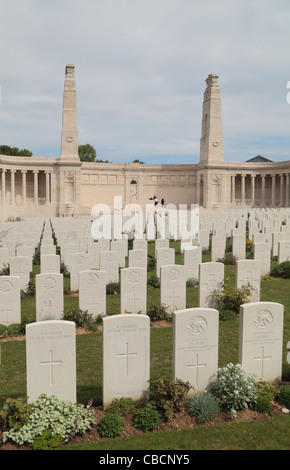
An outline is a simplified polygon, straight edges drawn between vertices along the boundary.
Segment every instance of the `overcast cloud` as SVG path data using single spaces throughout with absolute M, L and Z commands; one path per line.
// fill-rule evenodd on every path
M 290 160 L 290 106 L 286 99 L 290 77 L 290 0 L 50 0 L 1 0 L 0 56 L 1 60 L 0 75 L 1 96 L 0 115 L 0 143 L 32 150 L 34 156 L 60 156 L 63 90 L 65 65 L 72 63 L 76 68 L 79 144 L 92 143 L 100 159 L 126 163 L 138 158 L 148 163 L 198 163 L 203 96 L 207 74 L 218 73 L 221 91 L 223 118 L 224 158 L 228 161 L 244 161 L 260 154 L 275 161 Z

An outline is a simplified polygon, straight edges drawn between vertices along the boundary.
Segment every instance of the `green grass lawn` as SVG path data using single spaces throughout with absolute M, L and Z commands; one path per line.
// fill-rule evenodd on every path
M 94 448 L 101 449 L 208 449 L 290 449 L 289 415 L 279 418 L 268 418 L 255 423 L 232 423 L 228 425 L 204 426 L 197 429 L 172 432 L 158 432 L 158 440 L 155 432 L 142 436 L 123 439 L 112 439 L 94 444 Z M 86 404 L 92 397 L 97 405 L 102 403 L 102 332 L 77 335 L 76 343 L 77 347 L 76 355 L 77 359 L 77 396 L 78 402 Z M 0 342 L 1 353 L 0 374 L 0 407 L 6 397 L 24 397 L 26 393 L 26 363 L 25 340 L 15 341 Z M 172 347 L 173 335 L 172 326 L 160 328 L 151 328 L 151 378 L 172 378 Z M 290 365 L 286 360 L 287 351 L 286 345 L 290 338 L 290 280 L 275 280 L 271 279 L 261 281 L 261 301 L 267 301 L 283 303 L 285 308 L 284 327 L 283 372 L 283 379 L 290 380 Z M 227 321 L 220 321 L 219 330 L 219 366 L 224 366 L 229 362 L 238 363 L 239 319 Z M 29 322 L 35 322 L 35 298 L 24 298 L 22 302 L 22 318 Z M 107 296 L 107 314 L 118 314 L 120 305 L 120 294 Z M 198 307 L 198 289 L 190 286 L 187 290 L 187 307 Z M 160 291 L 148 287 L 148 305 L 160 303 Z M 68 296 L 64 298 L 65 311 L 78 307 L 78 296 Z M 225 272 L 233 284 L 235 279 L 235 266 L 225 266 Z M 183 256 L 179 254 L 179 243 L 175 241 L 172 245 L 176 250 L 176 263 L 183 264 Z M 154 255 L 154 244 L 149 244 L 149 255 Z M 34 274 L 39 273 L 39 267 L 34 267 Z M 203 261 L 209 261 L 208 255 L 204 255 Z

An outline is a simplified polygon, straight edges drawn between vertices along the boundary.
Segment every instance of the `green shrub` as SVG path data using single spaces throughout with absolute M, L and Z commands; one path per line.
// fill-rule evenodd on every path
M 286 278 L 284 279 L 289 279 L 290 277 L 290 261 L 285 261 L 277 265 L 272 269 L 271 274 L 272 276 Z
M 90 328 L 96 321 L 93 316 L 86 311 L 85 311 L 78 309 L 71 309 L 73 310 L 68 310 L 63 313 L 62 318 L 63 320 L 75 322 L 76 326 L 83 327 L 90 329 Z
M 36 293 L 36 291 L 35 278 L 31 278 L 29 281 L 25 290 L 21 290 L 21 298 L 32 297 L 34 297 Z
M 153 272 L 156 266 L 156 258 L 154 257 L 149 257 L 147 264 L 147 270 L 151 272 L 152 270 Z
M 213 291 L 212 296 L 214 301 L 217 306 L 218 310 L 225 310 L 229 311 L 229 310 L 234 312 L 239 313 L 240 305 L 245 304 L 243 303 L 249 302 L 252 289 L 250 285 L 244 286 L 237 288 L 229 284 L 228 279 L 226 277 L 222 289 Z
M 46 429 L 53 429 L 55 434 L 60 435 L 65 443 L 73 436 L 77 434 L 83 434 L 90 429 L 95 420 L 93 413 L 89 408 L 89 404 L 86 408 L 83 404 L 78 405 L 73 403 L 60 401 L 57 397 L 53 396 L 49 397 L 43 393 L 38 399 L 30 405 L 29 415 L 22 427 L 17 430 L 11 429 L 7 432 L 3 432 L 3 443 L 10 439 L 19 445 L 32 445 L 36 437 L 41 436 Z
M 31 408 L 26 399 L 22 398 L 15 399 L 11 398 L 7 398 L 4 403 L 1 411 L 0 412 L 0 424 L 2 429 L 7 430 L 11 429 L 15 431 L 19 429 L 27 422 Z
M 254 407 L 254 409 L 261 413 L 263 413 L 270 414 L 273 409 L 273 405 L 265 395 L 258 395 L 257 400 L 253 407 Z
M 113 437 L 121 435 L 123 430 L 125 426 L 125 422 L 124 421 L 120 415 L 116 413 L 109 413 L 100 419 L 100 420 L 97 426 L 98 430 L 102 437 Z
M 62 436 L 58 434 L 54 434 L 53 432 L 48 429 L 47 429 L 43 431 L 41 435 L 36 437 L 33 442 L 31 447 L 35 450 L 49 450 L 57 448 L 61 443 L 62 441 Z
M 154 288 L 160 288 L 160 281 L 159 277 L 155 274 L 151 275 L 153 276 L 148 277 L 147 284 L 148 286 L 152 286 Z
M 253 376 L 247 374 L 242 368 L 240 364 L 235 365 L 230 362 L 227 366 L 218 369 L 216 379 L 212 382 L 210 391 L 217 399 L 221 407 L 223 407 L 229 410 L 231 419 L 235 417 L 237 410 L 243 409 L 253 405 L 256 402 L 258 393 L 257 390 L 257 385 Z
M 65 278 L 69 278 L 70 276 L 70 272 L 69 272 L 67 267 L 62 261 L 60 264 L 60 272 Z
M 123 397 L 119 399 L 114 399 L 107 409 L 105 413 L 113 413 L 118 414 L 122 416 L 128 413 L 133 413 L 137 410 L 138 406 L 137 402 L 128 397 Z
M 25 327 L 26 327 L 25 323 L 20 323 L 22 324 L 12 324 L 6 327 L 7 335 L 11 337 L 25 334 Z
M 186 286 L 187 288 L 190 287 L 195 287 L 193 286 L 198 285 L 198 279 L 191 277 L 193 278 L 189 278 L 186 282 Z
M 284 406 L 290 409 L 290 386 L 288 385 L 281 385 L 279 388 L 279 390 L 276 395 L 275 398 L 279 404 Z
M 9 275 L 10 273 L 10 264 L 5 264 L 5 262 L 1 271 L 1 275 Z
M 120 283 L 118 282 L 111 282 L 106 285 L 106 294 L 109 295 L 116 294 L 120 292 Z
M 189 390 L 193 387 L 187 382 L 183 382 L 181 379 L 171 380 L 160 378 L 158 379 L 153 379 L 149 380 L 149 401 L 156 409 L 161 411 L 164 419 L 169 420 L 173 418 L 174 412 L 179 411 L 184 407 L 187 401 Z
M 141 430 L 145 432 L 147 431 L 151 431 L 160 427 L 160 426 L 163 422 L 163 417 L 161 412 L 153 408 L 149 407 L 146 407 L 139 409 L 135 414 L 133 423 L 136 428 Z
M 232 253 L 228 252 L 226 252 L 224 257 L 222 258 L 217 259 L 217 262 L 221 262 L 225 264 L 226 265 L 235 265 L 237 260 L 237 257 L 233 256 Z
M 236 312 L 232 310 L 220 310 L 219 312 L 219 316 L 220 320 L 225 321 L 229 320 L 233 320 L 237 318 L 237 312 Z
M 192 415 L 196 417 L 199 422 L 203 424 L 212 420 L 219 415 L 220 411 L 220 406 L 218 400 L 212 394 L 207 392 L 203 392 L 196 395 L 190 398 L 188 405 L 188 412 Z
M 163 320 L 170 321 L 172 321 L 172 317 L 170 313 L 169 313 L 164 305 L 155 305 L 151 304 L 147 310 L 147 314 L 152 322 Z
M 40 264 L 40 251 L 39 249 L 35 249 L 35 250 L 33 258 L 33 265 L 35 265 L 39 266 Z

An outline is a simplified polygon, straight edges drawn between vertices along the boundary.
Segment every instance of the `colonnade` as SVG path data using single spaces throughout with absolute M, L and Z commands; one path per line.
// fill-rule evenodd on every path
M 289 204 L 289 173 L 270 173 L 272 174 L 265 173 L 261 174 L 251 173 L 241 173 L 232 175 L 231 180 L 231 202 L 234 204 L 239 204 L 242 206 L 250 205 L 251 206 L 259 206 L 263 207 L 267 206 L 276 207 L 287 207 Z
M 0 169 L 1 175 L 1 204 L 6 205 L 8 204 L 13 205 L 17 203 L 24 205 L 31 202 L 36 205 L 41 204 L 50 204 L 51 200 L 51 171 L 47 170 L 37 170 L 9 169 L 3 168 Z M 21 201 L 16 201 L 16 178 L 19 171 L 21 174 Z M 28 178 L 31 179 L 30 174 L 33 174 L 33 192 L 28 195 L 27 193 L 28 183 Z M 17 187 L 19 195 L 19 181 Z M 46 175 L 43 179 L 42 175 Z M 40 176 L 41 178 L 41 185 L 40 182 Z

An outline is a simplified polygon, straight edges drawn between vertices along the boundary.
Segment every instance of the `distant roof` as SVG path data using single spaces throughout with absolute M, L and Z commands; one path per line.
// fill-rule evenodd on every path
M 261 156 L 262 155 L 257 155 L 259 156 L 254 157 L 251 159 L 247 160 L 247 162 L 272 162 L 272 161 L 266 158 Z

